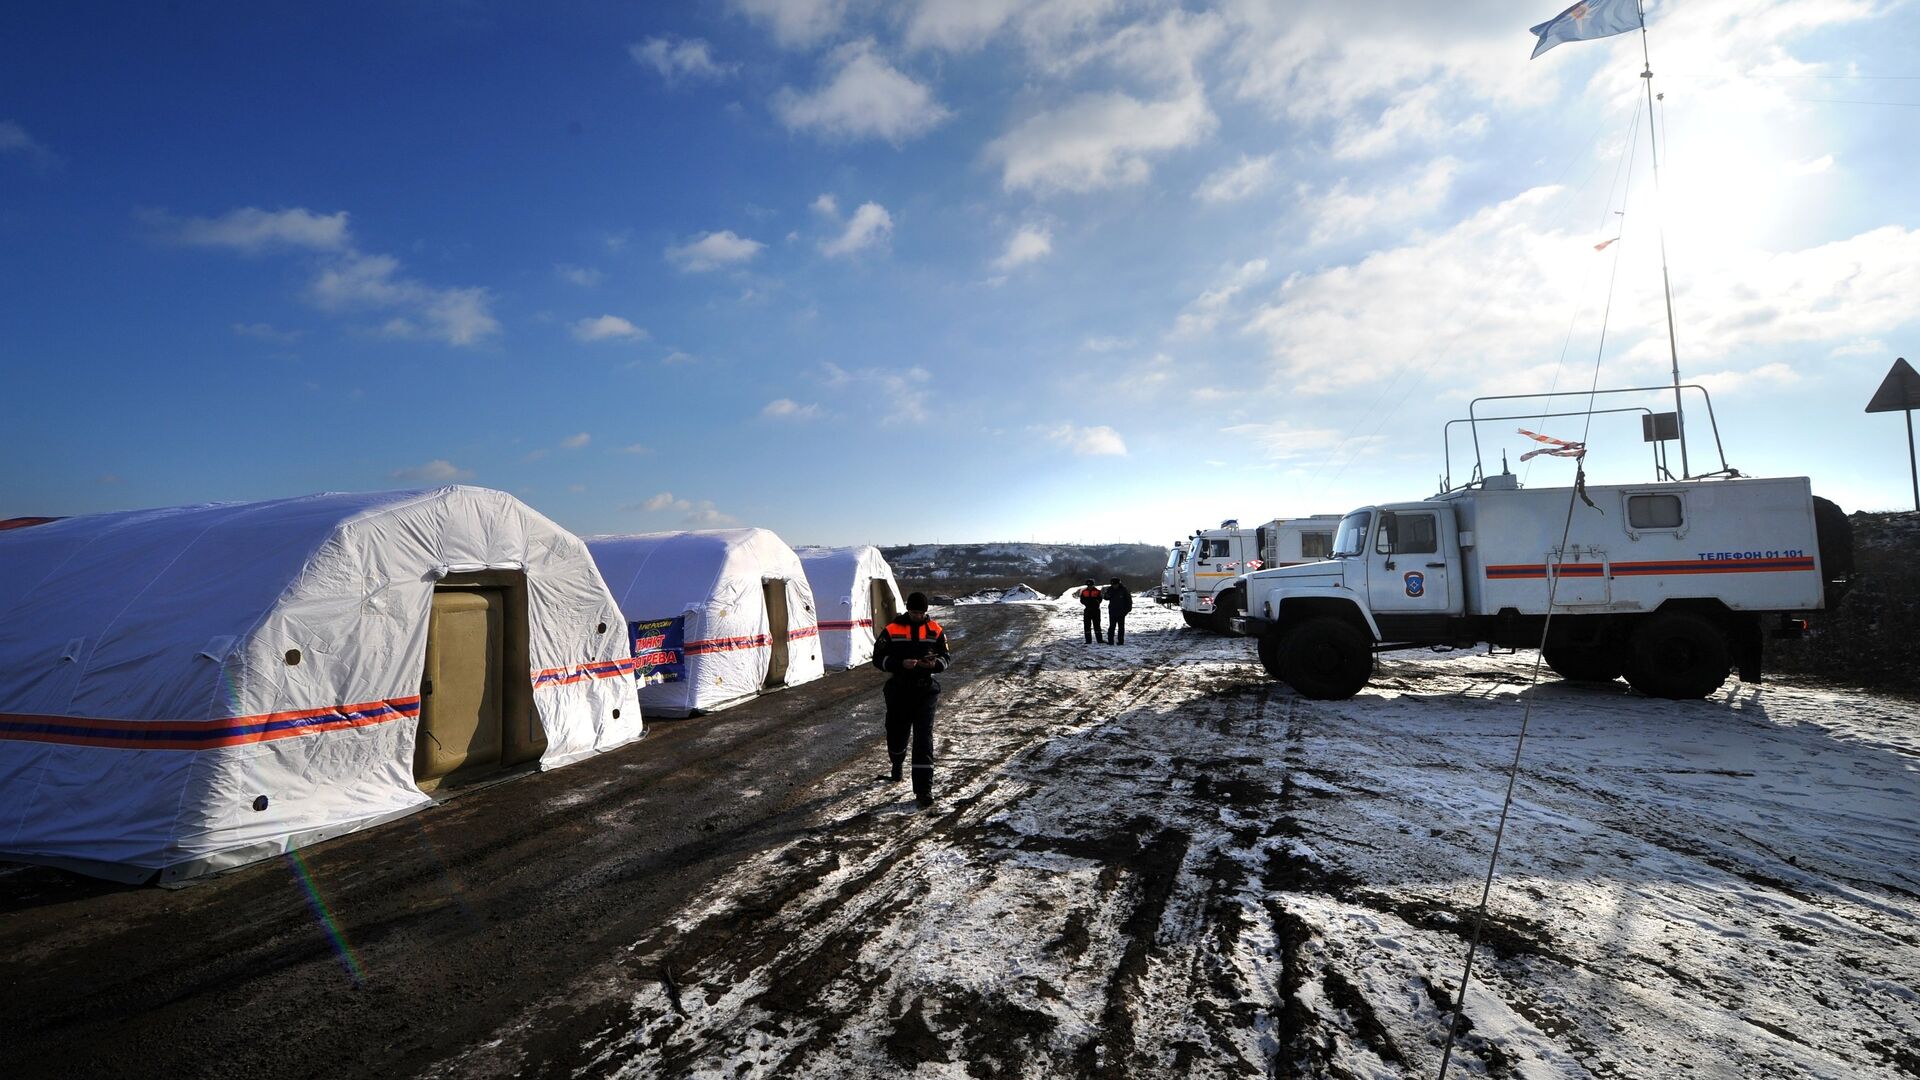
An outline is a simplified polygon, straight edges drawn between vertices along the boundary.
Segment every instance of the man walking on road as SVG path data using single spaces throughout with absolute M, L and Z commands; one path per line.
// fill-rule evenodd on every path
M 1124 626 L 1126 617 L 1132 606 L 1132 595 L 1120 578 L 1116 577 L 1105 591 L 1109 614 L 1109 626 L 1108 635 L 1110 642 L 1117 645 L 1124 644 L 1125 631 Z
M 911 738 L 913 791 L 921 808 L 932 804 L 933 737 L 932 727 L 940 686 L 934 675 L 947 669 L 952 654 L 941 626 L 927 615 L 928 600 L 924 593 L 914 592 L 906 598 L 906 612 L 892 621 L 876 637 L 872 665 L 891 674 L 883 689 L 886 706 L 885 727 L 891 764 L 891 781 L 902 780 L 902 766 Z
M 1101 625 L 1100 611 L 1103 595 L 1093 579 L 1087 579 L 1083 588 L 1076 593 L 1076 598 L 1083 604 L 1083 627 L 1085 634 L 1085 643 L 1104 642 Z

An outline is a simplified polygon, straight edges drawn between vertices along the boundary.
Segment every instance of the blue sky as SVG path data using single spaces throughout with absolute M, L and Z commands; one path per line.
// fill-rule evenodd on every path
M 679 4 L 16 5 L 0 33 L 0 517 L 457 482 L 507 489 L 582 534 L 739 523 L 772 526 L 793 542 L 1165 540 L 1226 516 L 1255 519 L 1429 495 L 1443 467 L 1440 428 L 1476 395 L 1587 386 L 1655 384 L 1668 377 L 1655 222 L 1664 213 L 1683 377 L 1710 385 L 1730 464 L 1752 475 L 1805 474 L 1848 509 L 1899 508 L 1909 500 L 1900 418 L 1860 414 L 1894 356 L 1920 354 L 1920 9 L 1880 0 L 1675 0 L 1648 8 L 1664 145 L 1662 200 L 1652 200 L 1637 36 L 1565 44 L 1529 62 L 1530 34 L 1559 4 L 1180 4 L 1115 0 L 732 0 Z M 1624 417 L 1592 431 L 1594 480 L 1643 478 L 1638 423 Z M 1502 422 L 1482 429 L 1490 453 L 1531 446 Z M 1564 463 L 1535 460 L 1528 482 L 1566 480 Z

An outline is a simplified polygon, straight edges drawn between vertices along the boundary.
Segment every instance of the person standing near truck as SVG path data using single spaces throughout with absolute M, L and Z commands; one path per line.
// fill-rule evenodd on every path
M 1119 577 L 1114 577 L 1104 593 L 1108 606 L 1109 621 L 1108 640 L 1113 644 L 1124 644 L 1125 628 L 1125 620 L 1132 607 L 1132 594 Z
M 933 740 L 932 727 L 940 686 L 935 675 L 946 670 L 952 655 L 942 627 L 927 615 L 928 599 L 924 593 L 915 591 L 906 598 L 906 612 L 892 621 L 876 636 L 872 665 L 891 675 L 883 689 L 886 706 L 885 724 L 893 783 L 902 779 L 902 766 L 911 740 L 913 788 L 917 802 L 922 808 L 932 805 Z
M 1094 579 L 1086 579 L 1085 585 L 1074 595 L 1083 604 L 1083 629 L 1085 636 L 1085 643 L 1105 642 L 1101 625 L 1101 607 L 1104 597 L 1102 592 L 1095 584 Z

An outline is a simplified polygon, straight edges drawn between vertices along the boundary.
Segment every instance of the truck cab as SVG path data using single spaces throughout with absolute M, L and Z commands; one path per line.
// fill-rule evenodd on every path
M 1180 540 L 1170 547 L 1156 598 L 1163 604 L 1177 605 L 1182 587 L 1184 566 L 1188 549 L 1188 541 Z

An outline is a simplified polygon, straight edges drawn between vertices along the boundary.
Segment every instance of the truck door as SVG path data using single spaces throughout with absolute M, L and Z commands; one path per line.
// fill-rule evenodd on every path
M 1460 558 L 1451 507 L 1436 507 L 1416 510 L 1382 511 L 1375 532 L 1375 541 L 1367 556 L 1369 603 L 1376 614 L 1455 614 L 1461 610 L 1456 568 Z

